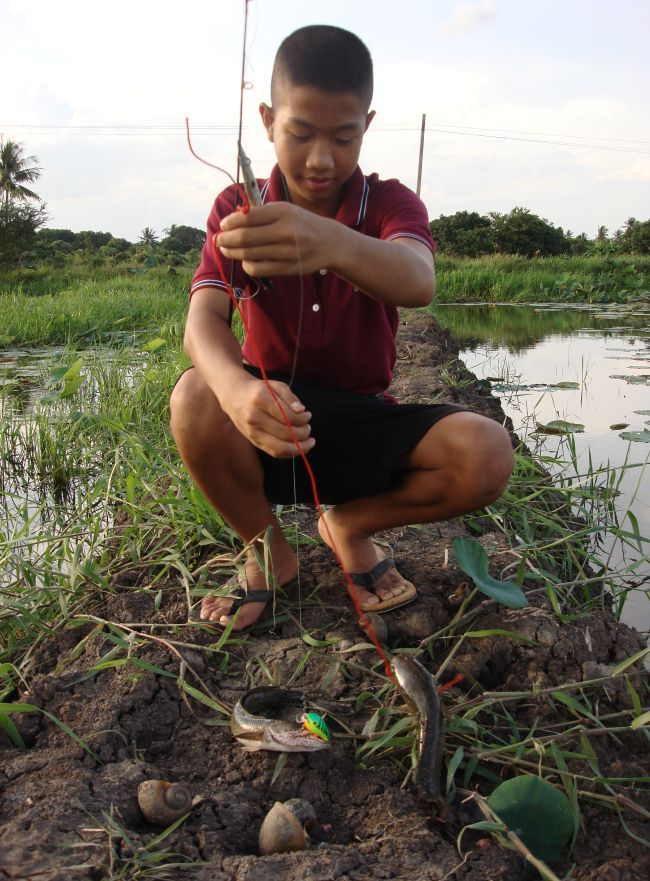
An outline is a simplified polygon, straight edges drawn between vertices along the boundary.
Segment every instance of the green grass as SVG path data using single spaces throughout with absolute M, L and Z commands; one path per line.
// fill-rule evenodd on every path
M 440 255 L 437 259 L 437 290 L 436 301 L 440 303 L 485 302 L 581 302 L 590 303 L 625 302 L 636 297 L 648 298 L 650 287 L 650 257 L 602 256 L 529 258 L 499 255 L 477 258 L 453 258 Z
M 108 277 L 63 278 L 63 284 L 51 293 L 32 294 L 25 286 L 19 285 L 8 292 L 0 295 L 0 347 L 24 345 L 37 346 L 66 344 L 73 341 L 75 345 L 88 345 L 100 340 L 119 339 L 134 332 L 144 332 L 159 336 L 171 333 L 180 337 L 188 302 L 189 273 L 169 275 L 153 271 L 141 276 L 119 275 Z

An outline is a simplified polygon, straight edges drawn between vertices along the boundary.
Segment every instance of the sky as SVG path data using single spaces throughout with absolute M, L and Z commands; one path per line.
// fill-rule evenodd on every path
M 242 140 L 258 177 L 266 177 L 274 160 L 273 147 L 266 139 L 257 110 L 260 101 L 270 102 L 269 85 L 274 53 L 285 35 L 306 24 L 330 23 L 356 32 L 370 48 L 375 67 L 374 120 L 364 142 L 360 167 L 415 188 L 422 114 L 426 116 L 421 195 L 432 218 L 462 210 L 507 212 L 520 205 L 566 229 L 593 237 L 602 224 L 613 232 L 632 216 L 645 221 L 650 215 L 650 118 L 648 102 L 650 10 L 647 0 L 548 0 L 543 4 L 526 0 L 249 0 Z M 185 143 L 184 120 L 189 117 L 195 147 L 202 156 L 235 174 L 245 0 L 113 0 L 109 5 L 78 0 L 0 0 L 3 70 L 0 86 L 0 135 L 22 143 L 27 155 L 36 155 L 43 174 L 34 188 L 48 205 L 49 227 L 108 231 L 135 241 L 147 225 L 159 234 L 173 223 L 203 228 L 214 197 L 230 181 L 193 159 Z

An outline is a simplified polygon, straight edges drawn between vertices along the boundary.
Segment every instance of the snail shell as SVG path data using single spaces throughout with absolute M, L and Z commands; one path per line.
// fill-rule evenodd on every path
M 275 803 L 265 818 L 259 833 L 259 850 L 262 855 L 266 855 L 296 851 L 304 849 L 306 842 L 306 836 L 302 824 L 293 811 L 280 802 Z
M 181 817 L 192 808 L 192 797 L 188 788 L 183 783 L 172 783 L 161 780 L 146 780 L 138 786 L 138 804 L 143 814 L 148 821 L 156 825 L 167 826 Z
M 298 798 L 293 798 L 284 802 L 284 806 L 293 813 L 303 827 L 308 823 L 315 822 L 317 818 L 314 808 L 309 802 L 304 799 Z

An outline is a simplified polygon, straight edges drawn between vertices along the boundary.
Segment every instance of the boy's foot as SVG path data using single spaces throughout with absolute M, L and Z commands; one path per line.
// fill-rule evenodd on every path
M 328 509 L 318 521 L 319 534 L 326 545 L 332 549 L 332 538 L 344 564 L 350 573 L 365 573 L 363 577 L 353 578 L 362 610 L 376 609 L 385 611 L 390 608 L 395 608 L 414 599 L 415 591 L 413 584 L 405 579 L 376 544 L 368 537 L 360 538 L 352 535 L 336 520 L 336 509 Z M 383 561 L 387 561 L 383 566 L 379 565 Z M 366 588 L 372 585 L 372 591 Z
M 232 617 L 231 613 L 233 606 L 237 601 L 230 596 L 208 595 L 202 600 L 199 616 L 199 620 L 207 622 L 213 622 L 221 628 L 225 628 L 230 622 Z M 268 600 L 263 600 L 259 602 L 244 602 L 236 613 L 237 617 L 231 632 L 238 632 L 251 627 L 258 621 L 269 604 Z M 266 582 L 263 572 L 257 567 L 256 563 L 247 561 L 245 568 L 245 579 L 241 585 L 245 591 L 268 591 L 269 587 Z M 297 568 L 294 562 L 293 570 L 274 572 L 276 582 L 284 586 L 290 583 L 296 576 Z

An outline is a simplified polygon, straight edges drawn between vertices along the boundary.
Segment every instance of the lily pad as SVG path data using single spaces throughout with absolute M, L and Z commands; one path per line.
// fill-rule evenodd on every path
M 650 374 L 640 374 L 638 375 L 610 375 L 610 378 L 615 379 L 619 379 L 624 381 L 630 384 L 650 385 Z
M 489 575 L 488 568 L 488 556 L 486 551 L 480 543 L 471 538 L 456 538 L 453 542 L 453 551 L 459 567 L 464 573 L 471 577 L 480 591 L 500 603 L 508 607 L 519 608 L 526 606 L 529 602 L 519 586 L 513 581 L 501 581 Z
M 574 381 L 563 381 L 558 383 L 549 385 L 549 388 L 560 389 L 579 389 L 579 383 Z
M 536 428 L 537 433 L 544 434 L 561 435 L 566 434 L 583 432 L 585 427 L 583 424 L 569 422 L 562 420 L 554 420 L 546 424 L 537 423 Z
M 154 352 L 166 344 L 166 339 L 160 338 L 155 338 L 148 341 L 141 347 L 144 352 Z
M 544 861 L 554 861 L 560 859 L 564 850 L 573 834 L 575 826 L 575 817 L 569 800 L 563 793 L 544 780 L 532 774 L 527 774 L 510 779 L 496 787 L 488 799 L 487 804 L 512 832 L 516 834 L 536 857 Z
M 635 414 L 641 415 L 645 415 L 650 416 L 650 410 L 637 410 L 639 411 L 634 411 Z
M 629 425 L 629 423 L 623 422 L 619 423 L 613 423 L 608 427 L 612 430 L 619 430 L 627 428 Z
M 646 429 L 642 431 L 627 431 L 621 432 L 619 436 L 624 440 L 645 443 L 650 443 L 650 430 Z

